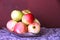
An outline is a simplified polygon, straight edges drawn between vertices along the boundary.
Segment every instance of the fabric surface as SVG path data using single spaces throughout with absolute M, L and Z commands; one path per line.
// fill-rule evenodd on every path
M 38 37 L 23 37 L 17 36 L 13 34 L 7 30 L 5 29 L 7 28 L 0 29 L 0 40 L 60 40 L 60 28 L 48 28 L 42 27 L 41 29 L 41 33 L 40 31 L 41 35 Z

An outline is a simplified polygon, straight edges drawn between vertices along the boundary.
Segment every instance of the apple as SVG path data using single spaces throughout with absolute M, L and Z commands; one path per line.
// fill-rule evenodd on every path
M 27 27 L 24 23 L 20 22 L 19 22 L 15 25 L 14 29 L 14 33 L 15 32 L 19 34 L 23 34 L 26 33 L 28 29 L 27 28 Z
M 22 19 L 23 13 L 21 11 L 17 10 L 13 10 L 11 13 L 11 18 L 16 21 L 20 21 Z
M 24 14 L 28 14 L 32 12 L 31 11 L 27 9 L 26 10 L 22 10 L 23 15 Z
M 9 20 L 6 25 L 6 26 L 9 31 L 14 31 L 14 26 L 15 26 L 17 22 L 13 20 Z
M 31 33 L 38 34 L 40 31 L 40 25 L 36 22 L 33 23 L 28 25 L 28 32 Z
M 38 19 L 36 17 L 34 21 L 35 22 L 36 22 L 40 25 L 41 25 Z
M 27 25 L 33 23 L 34 19 L 34 16 L 31 14 L 25 14 L 24 16 L 23 14 L 22 21 L 22 22 L 26 24 Z

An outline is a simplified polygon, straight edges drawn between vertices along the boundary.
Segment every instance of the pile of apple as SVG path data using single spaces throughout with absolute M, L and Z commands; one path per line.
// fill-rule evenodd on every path
M 36 17 L 35 19 L 30 10 L 21 10 L 23 11 L 17 10 L 13 10 L 11 13 L 11 20 L 8 21 L 6 25 L 7 29 L 12 32 L 15 32 L 19 34 L 29 33 L 38 34 L 40 31 L 40 23 Z

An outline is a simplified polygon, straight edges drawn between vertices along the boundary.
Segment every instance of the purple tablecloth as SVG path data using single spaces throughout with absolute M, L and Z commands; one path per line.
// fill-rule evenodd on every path
M 7 30 L 5 28 L 1 29 L 0 30 L 0 40 L 60 40 L 60 28 L 47 28 L 43 27 L 42 29 L 41 27 L 41 35 L 37 37 L 20 37 L 15 35 L 11 33 Z

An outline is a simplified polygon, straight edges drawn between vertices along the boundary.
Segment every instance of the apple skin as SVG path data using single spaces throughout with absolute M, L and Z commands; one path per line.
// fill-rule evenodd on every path
M 14 29 L 14 33 L 15 32 L 19 34 L 23 34 L 27 32 L 28 31 L 27 27 L 24 23 L 20 22 L 19 22 L 15 25 Z
M 35 22 L 36 22 L 40 25 L 41 25 L 38 19 L 36 17 L 34 21 Z
M 28 14 L 32 12 L 31 11 L 27 9 L 26 10 L 22 10 L 23 15 L 24 14 Z
M 22 21 L 22 22 L 26 24 L 27 25 L 33 23 L 34 19 L 34 16 L 31 14 L 25 14 L 24 16 L 23 14 Z
M 23 13 L 21 11 L 17 10 L 13 10 L 11 13 L 11 18 L 16 21 L 20 21 L 22 19 Z
M 28 25 L 28 32 L 31 33 L 38 34 L 40 31 L 40 25 L 36 22 L 33 23 Z
M 9 31 L 14 31 L 14 26 L 15 26 L 17 22 L 13 20 L 9 20 L 6 25 L 6 26 Z

